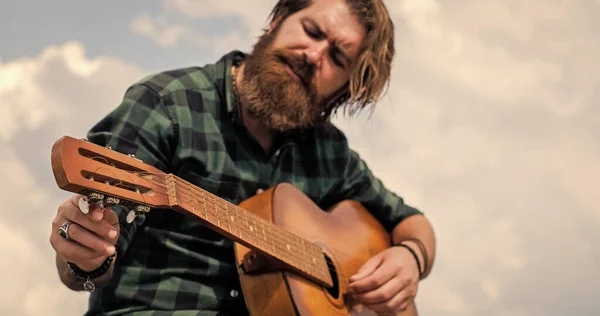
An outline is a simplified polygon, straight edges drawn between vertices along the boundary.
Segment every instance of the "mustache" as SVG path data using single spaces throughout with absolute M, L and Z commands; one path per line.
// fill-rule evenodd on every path
M 279 51 L 275 52 L 275 56 L 282 64 L 286 64 L 291 68 L 294 73 L 296 73 L 303 83 L 306 89 L 310 89 L 313 81 L 315 70 L 315 66 L 307 61 L 306 55 L 288 54 L 284 52 Z

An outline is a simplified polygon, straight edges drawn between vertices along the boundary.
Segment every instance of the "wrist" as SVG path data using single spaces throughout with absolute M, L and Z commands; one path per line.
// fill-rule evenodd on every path
M 67 267 L 69 271 L 70 277 L 79 281 L 78 283 L 82 284 L 84 290 L 88 292 L 93 292 L 97 286 L 96 286 L 95 282 L 97 282 L 107 278 L 106 276 L 111 274 L 114 263 L 114 259 L 116 258 L 116 253 L 112 255 L 107 257 L 102 261 L 100 265 L 95 268 L 89 269 L 84 269 L 77 265 L 71 262 L 66 262 Z
M 397 243 L 399 244 L 395 244 L 392 246 L 399 248 L 403 248 L 411 254 L 414 259 L 415 263 L 418 273 L 418 279 L 421 280 L 423 276 L 423 266 L 422 259 L 420 259 L 417 251 L 406 243 Z
M 414 254 L 413 255 L 419 264 L 419 272 L 421 280 L 427 276 L 429 272 L 430 268 L 429 256 L 428 255 L 427 250 L 423 244 L 419 239 L 415 238 L 408 238 L 399 241 L 393 244 L 395 246 L 400 246 L 405 247 Z

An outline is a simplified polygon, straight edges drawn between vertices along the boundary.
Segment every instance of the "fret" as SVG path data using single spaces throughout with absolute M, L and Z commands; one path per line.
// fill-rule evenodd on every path
M 252 248 L 258 249 L 288 264 L 305 273 L 323 281 L 330 279 L 327 265 L 318 246 L 286 230 L 281 228 L 258 216 L 224 200 L 203 189 L 195 187 L 184 180 L 173 177 L 174 181 L 173 191 L 175 196 L 178 192 L 184 192 L 184 204 L 179 204 L 183 209 L 203 219 L 216 227 L 217 232 L 228 232 L 236 242 L 241 240 Z M 200 209 L 196 210 L 197 205 Z
M 202 204 L 204 212 L 205 217 L 206 218 L 204 219 L 208 221 L 208 217 L 206 208 L 205 197 L 206 196 L 202 195 Z
M 225 204 L 225 217 L 228 219 L 229 223 L 229 232 L 232 233 L 232 231 L 231 226 L 233 222 L 233 218 L 229 213 L 227 206 L 227 204 Z
M 196 209 L 195 211 L 196 204 L 197 202 L 195 198 L 193 198 L 193 194 L 191 188 L 192 187 L 189 187 L 188 196 L 189 194 L 189 199 L 191 199 L 192 205 L 192 210 L 195 215 L 196 215 Z
M 306 251 L 306 247 L 305 240 L 303 239 L 299 241 L 302 246 L 302 253 L 305 257 L 307 255 Z M 311 268 L 310 267 L 308 263 L 310 261 L 303 260 L 304 266 L 306 271 L 307 271 Z

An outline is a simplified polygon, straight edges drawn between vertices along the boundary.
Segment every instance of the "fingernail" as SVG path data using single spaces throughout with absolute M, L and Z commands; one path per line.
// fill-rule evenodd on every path
M 106 250 L 109 255 L 112 255 L 114 253 L 115 249 L 115 247 L 113 246 L 108 246 Z
M 112 239 L 116 237 L 117 235 L 117 234 L 116 230 L 110 230 L 108 234 L 108 237 Z

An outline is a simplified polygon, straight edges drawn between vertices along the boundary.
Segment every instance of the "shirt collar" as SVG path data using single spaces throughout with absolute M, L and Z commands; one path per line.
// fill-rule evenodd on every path
M 241 118 L 238 107 L 236 96 L 234 92 L 232 78 L 232 66 L 239 66 L 244 59 L 246 58 L 246 54 L 238 50 L 235 50 L 223 56 L 218 63 L 224 67 L 220 71 L 223 75 L 224 81 L 223 85 L 219 85 L 224 88 L 222 95 L 226 96 L 225 97 L 226 103 L 226 107 L 227 115 L 234 121 L 240 124 L 242 123 Z

